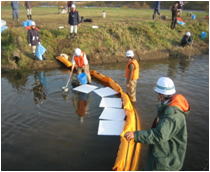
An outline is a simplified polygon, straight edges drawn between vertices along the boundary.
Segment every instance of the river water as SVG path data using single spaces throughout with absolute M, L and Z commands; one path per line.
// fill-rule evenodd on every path
M 119 137 L 115 136 L 97 136 L 99 117 L 103 109 L 98 107 L 100 102 L 100 97 L 93 93 L 86 95 L 76 93 L 71 91 L 67 94 L 62 94 L 61 87 L 65 85 L 67 77 L 67 70 L 54 70 L 52 71 L 43 71 L 28 73 L 13 73 L 9 74 L 2 73 L 1 83 L 2 95 L 2 124 L 2 140 L 1 144 L 2 148 L 2 170 L 103 170 L 111 170 L 115 160 L 119 145 Z M 138 82 L 137 95 L 137 108 L 139 112 L 143 129 L 148 129 L 151 125 L 156 115 L 156 109 L 157 99 L 153 89 L 157 79 L 161 76 L 169 76 L 174 80 L 177 92 L 185 95 L 189 101 L 191 106 L 191 114 L 187 117 L 188 133 L 188 146 L 183 170 L 208 170 L 209 154 L 209 61 L 208 56 L 204 55 L 190 60 L 180 59 L 175 59 L 156 61 L 144 61 L 140 63 L 141 73 L 141 77 Z M 118 64 L 114 65 L 97 66 L 92 68 L 115 79 L 125 89 L 124 69 L 125 64 Z M 139 170 L 143 169 L 146 163 L 147 149 L 147 145 L 143 145 L 142 155 Z M 79 110 L 80 104 L 85 105 L 85 109 Z M 92 84 L 102 87 L 97 81 Z

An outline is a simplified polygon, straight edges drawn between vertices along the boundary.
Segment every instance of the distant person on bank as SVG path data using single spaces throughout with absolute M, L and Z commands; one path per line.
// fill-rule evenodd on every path
M 29 20 L 32 20 L 32 9 L 31 2 L 29 1 L 25 1 L 25 5 L 27 17 Z
M 193 39 L 190 32 L 186 32 L 186 33 L 183 37 L 181 41 L 181 46 L 186 47 L 184 46 L 192 45 L 193 41 Z
M 19 20 L 19 2 L 17 1 L 11 1 L 12 14 L 12 18 L 13 20 L 18 22 Z
M 182 1 L 178 1 L 178 7 L 177 8 L 178 12 L 178 16 L 181 16 L 182 15 L 182 11 L 184 6 L 184 2 Z
M 175 94 L 176 92 L 175 87 L 173 82 L 170 78 L 166 77 L 162 77 L 157 80 L 156 86 L 154 90 L 157 94 L 158 101 L 160 103 L 158 107 L 157 116 L 154 121 L 151 129 L 125 133 L 125 138 L 129 141 L 133 139 L 135 142 L 139 142 L 145 144 L 149 144 L 149 150 L 147 168 L 144 170 L 153 171 L 177 171 L 181 170 L 184 162 L 187 145 L 187 133 L 186 116 L 190 110 L 190 106 L 188 102 L 184 96 L 180 94 Z
M 103 9 L 102 16 L 104 20 L 106 17 L 106 13 Z
M 154 3 L 154 7 L 153 20 L 156 18 L 156 14 L 158 14 L 159 15 L 159 19 L 160 17 L 160 1 L 155 1 Z
M 68 22 L 70 26 L 70 37 L 76 36 L 77 34 L 78 26 L 80 22 L 79 17 L 79 13 L 76 9 L 76 5 L 74 4 L 72 4 L 71 9 L 71 11 L 69 13 L 69 18 Z
M 171 25 L 171 29 L 175 29 L 177 23 L 177 19 L 179 11 L 178 8 L 179 2 L 177 1 L 172 5 L 171 9 L 172 17 Z
M 131 102 L 135 103 L 136 101 L 136 93 L 137 81 L 139 77 L 139 65 L 138 61 L 134 58 L 134 52 L 132 50 L 128 50 L 126 53 L 126 56 L 128 60 L 128 62 L 126 66 L 126 71 L 125 75 L 126 79 L 126 90 L 129 97 L 131 101 Z
M 36 27 L 36 24 L 33 20 L 32 24 L 31 29 L 28 30 L 27 38 L 29 46 L 32 48 L 32 52 L 35 58 L 35 56 L 36 48 L 39 43 L 40 45 L 40 39 L 38 31 Z

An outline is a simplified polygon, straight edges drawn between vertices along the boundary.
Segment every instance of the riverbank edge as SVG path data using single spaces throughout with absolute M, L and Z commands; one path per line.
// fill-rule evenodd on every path
M 188 58 L 192 56 L 196 56 L 204 54 L 209 54 L 209 49 L 208 45 L 203 46 L 197 45 L 192 46 L 194 47 L 175 47 L 172 49 L 153 50 L 141 52 L 136 52 L 136 59 L 140 61 L 155 60 L 165 59 L 172 58 Z M 1 65 L 1 71 L 3 72 L 20 71 L 24 70 L 25 71 L 43 70 L 46 69 L 46 70 L 62 68 L 66 68 L 65 65 L 58 61 L 54 58 L 53 60 L 47 60 L 41 61 L 35 60 L 27 66 L 28 67 L 22 68 L 18 67 L 18 65 Z M 93 61 L 89 60 L 91 66 L 92 65 L 101 65 L 117 63 L 123 63 L 127 61 L 125 57 L 124 56 L 120 56 L 116 58 L 112 58 L 112 60 L 103 58 L 98 59 Z

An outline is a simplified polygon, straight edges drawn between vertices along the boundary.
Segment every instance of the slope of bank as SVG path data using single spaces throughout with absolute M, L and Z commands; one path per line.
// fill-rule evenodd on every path
M 30 69 L 53 68 L 59 67 L 60 65 L 54 58 L 61 53 L 66 53 L 71 57 L 73 54 L 73 50 L 77 47 L 81 48 L 87 55 L 91 64 L 102 64 L 122 62 L 126 61 L 124 54 L 127 49 L 134 49 L 137 59 L 142 60 L 156 59 L 172 57 L 186 57 L 201 54 L 208 53 L 209 42 L 208 38 L 202 41 L 199 36 L 202 31 L 208 32 L 208 20 L 203 19 L 199 20 L 192 20 L 189 18 L 185 21 L 188 23 L 184 26 L 179 26 L 174 30 L 170 30 L 170 20 L 145 21 L 141 20 L 129 20 L 129 18 L 125 20 L 111 23 L 100 23 L 98 29 L 93 29 L 91 23 L 82 23 L 79 27 L 79 32 L 77 38 L 68 38 L 69 34 L 69 30 L 68 25 L 64 25 L 65 29 L 58 29 L 57 27 L 49 28 L 45 25 L 40 25 L 40 32 L 42 43 L 46 48 L 47 50 L 46 54 L 47 60 L 43 61 L 39 61 L 33 60 L 31 53 L 30 47 L 28 46 L 26 38 L 27 32 L 23 27 L 18 26 L 10 28 L 2 33 L 2 69 Z M 193 46 L 184 48 L 179 46 L 180 41 L 185 32 L 189 31 L 193 34 L 194 42 Z

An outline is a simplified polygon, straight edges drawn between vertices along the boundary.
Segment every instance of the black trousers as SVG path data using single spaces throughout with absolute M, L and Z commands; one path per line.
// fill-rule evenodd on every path
M 175 29 L 177 21 L 177 16 L 176 15 L 172 15 L 171 29 Z

